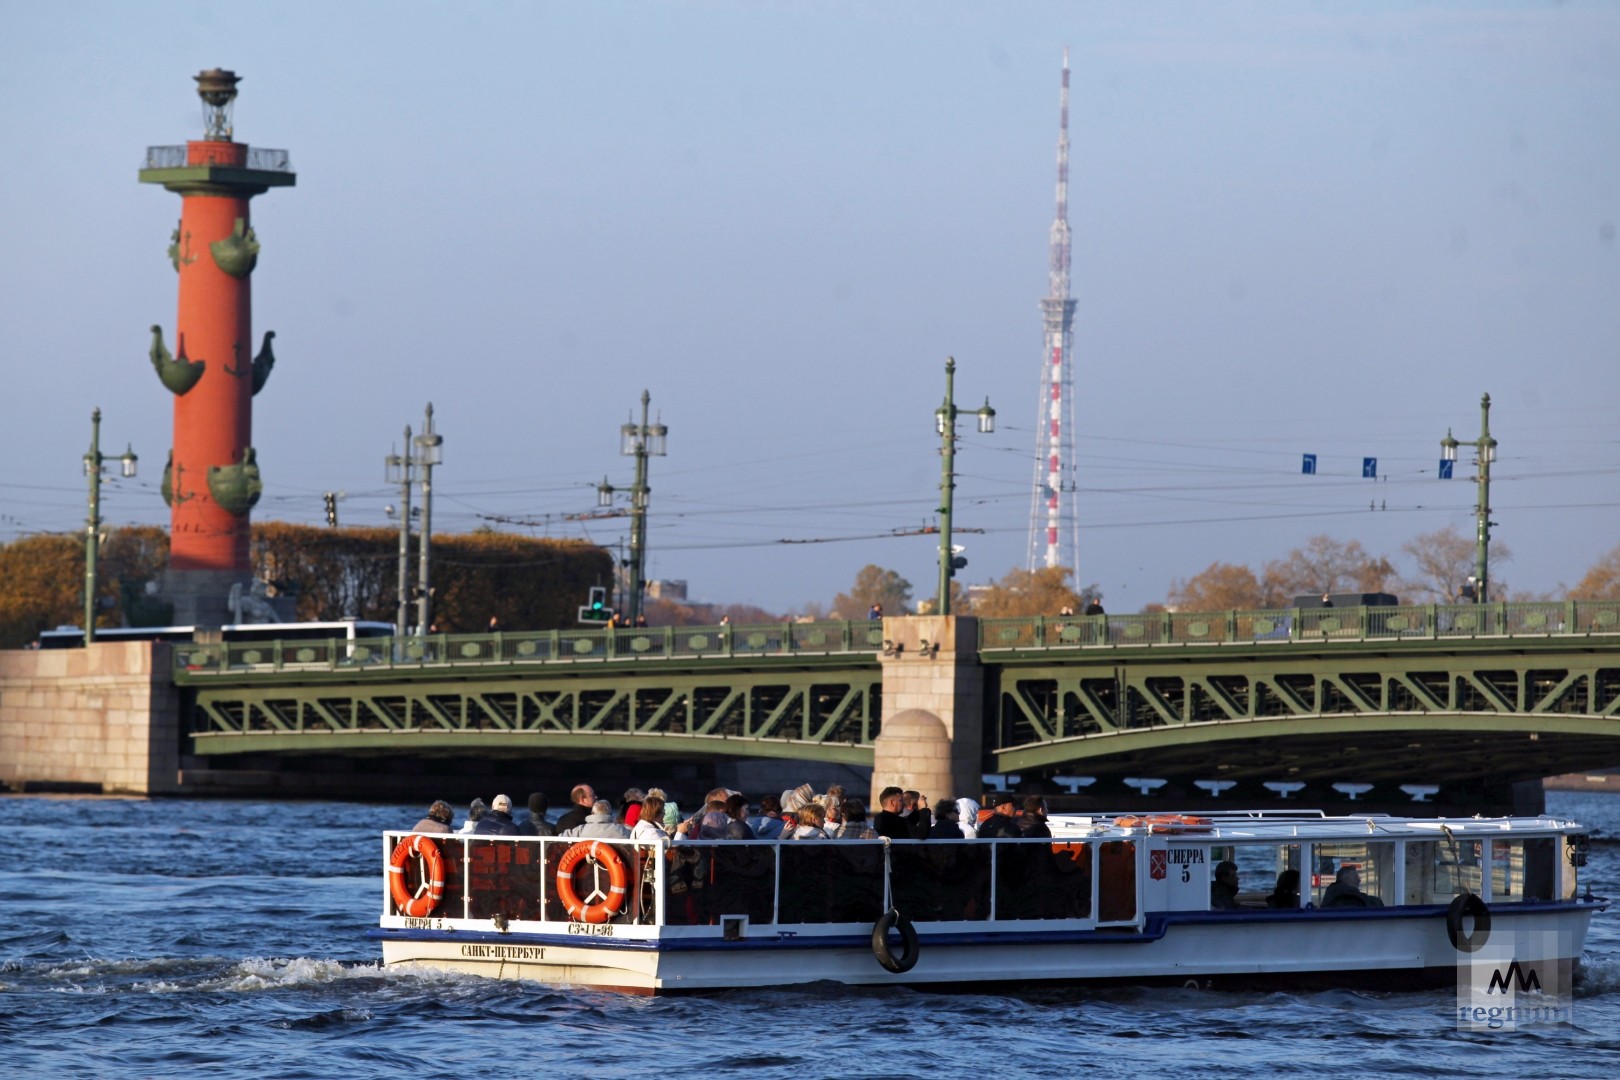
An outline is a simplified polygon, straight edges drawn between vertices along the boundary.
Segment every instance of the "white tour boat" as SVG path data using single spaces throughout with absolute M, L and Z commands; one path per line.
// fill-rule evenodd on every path
M 1455 981 L 1459 962 L 1491 940 L 1535 940 L 1544 960 L 1570 969 L 1580 961 L 1590 918 L 1609 903 L 1576 890 L 1588 843 L 1578 823 L 1546 817 L 1442 819 L 1237 811 L 1200 816 L 1052 817 L 1050 838 L 1008 840 L 659 842 L 386 833 L 379 939 L 384 963 L 645 993 L 775 985 L 822 980 L 858 985 L 1040 984 L 1121 981 L 1209 985 L 1291 982 L 1382 987 Z

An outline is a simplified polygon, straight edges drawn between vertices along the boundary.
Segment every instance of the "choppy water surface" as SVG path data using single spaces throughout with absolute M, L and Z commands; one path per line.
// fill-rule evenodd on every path
M 1594 921 L 1572 1028 L 1470 1035 L 1454 1030 L 1455 992 L 1254 994 L 1161 989 L 1033 990 L 1020 995 L 944 994 L 796 984 L 787 970 L 779 987 L 692 997 L 645 999 L 451 975 L 383 973 L 375 946 L 361 938 L 381 908 L 381 830 L 413 824 L 422 808 L 341 804 L 0 797 L 5 919 L 0 920 L 0 1054 L 7 1076 L 521 1077 L 718 1077 L 1134 1075 L 1164 1073 L 1441 1076 L 1480 1068 L 1494 1075 L 1614 1076 L 1620 1067 L 1620 913 Z M 1587 879 L 1598 894 L 1620 897 L 1620 797 L 1552 793 L 1549 810 L 1585 821 L 1595 836 Z

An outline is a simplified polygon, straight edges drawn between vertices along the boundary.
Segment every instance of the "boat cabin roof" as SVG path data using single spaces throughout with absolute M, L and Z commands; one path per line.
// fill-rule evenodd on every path
M 1417 818 L 1379 814 L 1329 816 L 1320 811 L 1233 811 L 1188 814 L 1150 814 L 1141 812 L 1083 815 L 1057 814 L 1047 820 L 1054 838 L 1172 836 L 1181 841 L 1277 841 L 1287 839 L 1313 839 L 1328 840 L 1362 838 L 1374 834 L 1389 838 L 1403 837 L 1420 840 L 1438 837 L 1529 832 L 1544 833 L 1573 832 L 1581 827 L 1575 822 L 1548 816 L 1526 817 Z

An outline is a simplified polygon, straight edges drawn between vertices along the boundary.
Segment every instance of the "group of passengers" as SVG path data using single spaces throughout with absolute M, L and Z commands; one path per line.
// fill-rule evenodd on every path
M 1376 908 L 1385 906 L 1380 898 L 1362 891 L 1359 867 L 1347 863 L 1336 870 L 1334 882 L 1324 890 L 1321 905 L 1322 909 L 1345 908 Z M 1211 909 L 1221 911 L 1240 910 L 1238 869 L 1234 861 L 1224 860 L 1216 866 L 1211 887 Z M 1265 907 L 1275 909 L 1297 909 L 1300 904 L 1300 872 L 1296 869 L 1285 869 L 1278 874 L 1273 892 L 1265 897 Z
M 879 792 L 877 813 L 870 815 L 865 801 L 836 784 L 820 795 L 807 783 L 760 799 L 756 805 L 741 793 L 722 787 L 709 791 L 699 811 L 683 819 L 678 805 L 660 788 L 626 790 L 617 805 L 598 796 L 592 785 L 581 783 L 570 791 L 570 807 L 552 822 L 547 795 L 537 792 L 528 796 L 528 816 L 515 817 L 511 798 L 500 793 L 489 802 L 475 797 L 460 828 L 453 828 L 453 810 L 445 800 L 436 800 L 412 831 L 425 833 L 494 836 L 549 836 L 679 842 L 733 840 L 901 840 L 1050 837 L 1046 804 L 1039 795 L 1019 799 L 1005 792 L 991 797 L 985 810 L 972 798 L 942 799 L 934 809 L 920 792 L 889 786 Z

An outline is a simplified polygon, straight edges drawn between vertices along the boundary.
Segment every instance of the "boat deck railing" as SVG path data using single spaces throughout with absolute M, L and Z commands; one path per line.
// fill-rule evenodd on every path
M 868 929 L 888 910 L 898 909 L 914 922 L 1001 922 L 1027 920 L 1080 920 L 1093 927 L 1139 926 L 1137 843 L 1127 839 L 1047 840 L 809 841 L 739 840 L 650 843 L 602 839 L 596 846 L 609 850 L 602 861 L 582 860 L 569 877 L 577 901 L 590 905 L 611 896 L 622 875 L 623 898 L 599 919 L 571 914 L 558 887 L 558 866 L 580 839 L 432 835 L 443 864 L 443 896 L 421 919 L 409 919 L 388 894 L 384 915 L 404 917 L 408 926 L 443 919 L 569 925 L 579 932 L 581 923 L 619 924 L 665 927 L 719 925 L 723 916 L 746 916 L 750 925 L 795 926 L 861 924 Z M 402 866 L 406 896 L 419 893 L 423 875 L 413 856 Z M 385 859 L 411 834 L 385 834 Z

